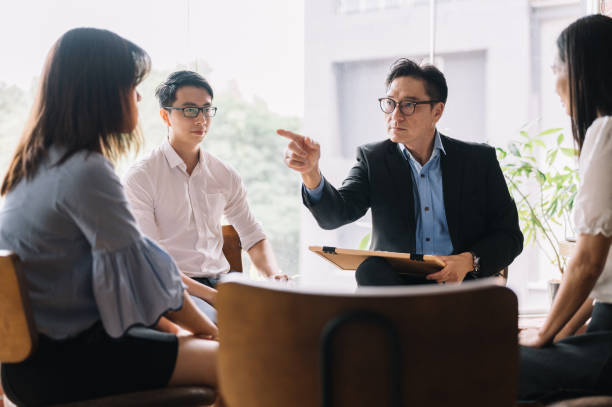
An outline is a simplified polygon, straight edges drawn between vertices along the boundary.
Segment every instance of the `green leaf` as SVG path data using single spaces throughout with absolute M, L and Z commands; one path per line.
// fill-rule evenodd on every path
M 512 142 L 509 146 L 509 150 L 511 154 L 517 157 L 521 157 L 521 154 L 517 146 L 513 143 Z
M 536 175 L 538 181 L 542 186 L 546 181 L 546 176 L 542 171 L 538 170 L 537 170 Z
M 497 147 L 496 149 L 498 154 L 498 158 L 499 160 L 503 160 L 507 155 L 507 153 L 501 148 Z
M 548 129 L 541 132 L 537 135 L 538 137 L 547 135 L 556 133 L 564 129 L 560 128 L 550 128 L 552 129 Z
M 572 148 L 561 148 L 562 153 L 569 157 L 573 157 L 577 156 L 577 150 Z
M 368 232 L 361 240 L 359 244 L 359 249 L 362 250 L 366 250 L 370 244 L 371 232 Z
M 554 199 L 546 212 L 547 217 L 548 216 L 552 216 L 556 211 L 558 206 L 559 201 Z
M 544 142 L 543 141 L 538 139 L 534 139 L 533 142 L 535 144 L 541 147 L 545 147 L 546 146 Z
M 557 145 L 561 145 L 564 139 L 564 135 L 562 132 L 557 138 Z
M 529 138 L 528 133 L 525 131 L 520 131 L 520 135 L 526 138 Z
M 559 150 L 551 150 L 553 151 L 549 151 L 547 155 L 547 159 L 546 161 L 547 165 L 551 166 L 555 160 Z

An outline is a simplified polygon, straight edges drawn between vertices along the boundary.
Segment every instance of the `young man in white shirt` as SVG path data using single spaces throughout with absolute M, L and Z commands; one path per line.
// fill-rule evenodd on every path
M 201 309 L 215 320 L 214 304 L 216 292 L 214 288 L 221 274 L 231 271 L 222 251 L 223 241 L 221 222 L 223 215 L 236 228 L 243 246 L 255 267 L 265 276 L 277 279 L 287 279 L 280 272 L 270 244 L 265 235 L 260 224 L 255 220 L 246 200 L 246 190 L 239 175 L 233 168 L 211 155 L 200 146 L 209 130 L 217 108 L 212 106 L 213 90 L 204 77 L 192 71 L 179 71 L 170 74 L 167 80 L 158 86 L 155 93 L 160 104 L 160 116 L 168 127 L 168 139 L 146 157 L 133 165 L 129 170 L 124 181 L 126 193 L 133 213 L 143 233 L 156 241 L 172 255 L 183 275 L 183 281 Z

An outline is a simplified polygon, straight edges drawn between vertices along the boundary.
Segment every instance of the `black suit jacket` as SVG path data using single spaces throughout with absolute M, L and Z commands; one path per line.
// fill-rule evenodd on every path
M 441 153 L 444 203 L 449 231 L 455 254 L 470 251 L 480 257 L 480 277 L 493 275 L 509 265 L 522 250 L 523 236 L 519 227 L 516 206 L 509 193 L 495 153 L 495 149 L 487 145 L 464 142 L 441 135 L 441 140 L 446 153 Z M 361 218 L 370 207 L 372 212 L 372 230 L 371 249 L 398 252 L 414 253 L 416 227 L 412 177 L 409 164 L 402 155 L 397 144 L 389 140 L 360 146 L 357 150 L 357 161 L 338 190 L 324 180 L 323 196 L 319 202 L 312 204 L 303 189 L 303 201 L 323 229 L 333 229 Z

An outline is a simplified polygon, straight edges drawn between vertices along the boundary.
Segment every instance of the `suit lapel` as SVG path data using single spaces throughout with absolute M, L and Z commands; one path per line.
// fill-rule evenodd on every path
M 441 162 L 444 202 L 446 218 L 452 243 L 454 248 L 458 248 L 459 239 L 461 198 L 463 174 L 465 165 L 463 160 L 467 157 L 462 157 L 452 140 L 446 136 L 440 135 L 446 154 L 442 153 Z
M 395 186 L 395 194 L 397 194 L 397 199 L 395 200 L 399 205 L 399 209 L 403 216 L 402 217 L 406 223 L 408 232 L 414 234 L 416 230 L 412 174 L 409 164 L 402 156 L 396 143 L 388 141 L 388 146 L 386 158 L 386 163 L 389 173 L 390 178 Z

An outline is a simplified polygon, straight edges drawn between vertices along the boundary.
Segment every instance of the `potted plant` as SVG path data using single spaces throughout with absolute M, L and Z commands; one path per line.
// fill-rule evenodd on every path
M 574 234 L 570 217 L 577 191 L 578 181 L 578 173 L 575 161 L 577 149 L 563 147 L 564 135 L 561 128 L 552 128 L 533 135 L 524 131 L 520 132 L 521 139 L 509 143 L 507 151 L 501 148 L 497 148 L 498 157 L 511 194 L 516 202 L 522 231 L 525 237 L 525 244 L 536 244 L 562 276 L 567 258 L 560 253 L 558 244 Z M 560 280 L 554 280 L 548 283 L 552 301 Z

